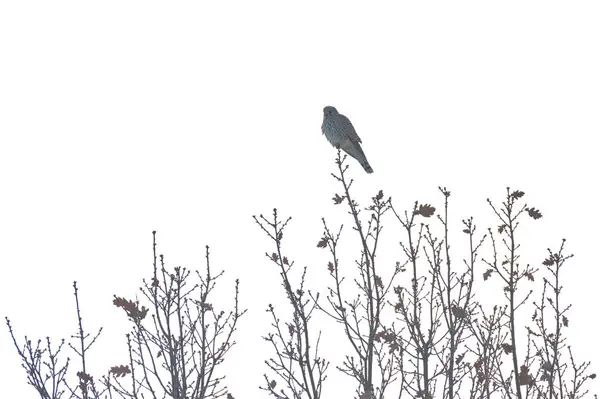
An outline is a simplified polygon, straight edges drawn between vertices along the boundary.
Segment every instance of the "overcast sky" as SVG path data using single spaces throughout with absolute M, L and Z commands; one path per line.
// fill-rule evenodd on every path
M 413 2 L 283 1 L 177 2 L 107 1 L 19 1 L 0 4 L 0 315 L 11 317 L 17 336 L 68 338 L 76 328 L 71 282 L 78 280 L 85 323 L 90 331 L 103 325 L 105 331 L 88 359 L 99 374 L 124 359 L 125 316 L 110 303 L 114 294 L 133 298 L 142 279 L 151 273 L 153 229 L 158 231 L 159 250 L 171 266 L 203 267 L 204 245 L 211 245 L 213 268 L 225 270 L 216 304 L 226 309 L 231 303 L 234 278 L 240 278 L 242 306 L 250 309 L 240 324 L 233 356 L 242 359 L 224 365 L 228 385 L 235 398 L 258 397 L 268 351 L 259 338 L 270 331 L 265 309 L 268 303 L 278 304 L 285 318 L 286 302 L 276 269 L 263 255 L 273 249 L 251 217 L 275 208 L 292 217 L 285 250 L 299 267 L 308 266 L 315 290 L 325 290 L 327 254 L 315 246 L 322 233 L 321 216 L 335 225 L 350 223 L 345 210 L 332 204 L 331 197 L 340 190 L 333 178 L 335 151 L 321 134 L 322 107 L 333 104 L 354 123 L 375 173 L 367 176 L 355 161 L 349 162 L 357 198 L 364 206 L 379 189 L 392 196 L 398 209 L 410 208 L 415 200 L 441 206 L 440 184 L 452 190 L 452 227 L 460 233 L 460 220 L 474 215 L 482 230 L 496 225 L 485 199 L 502 200 L 507 185 L 526 192 L 526 201 L 543 212 L 542 220 L 527 220 L 521 262 L 539 266 L 549 247 L 556 249 L 564 237 L 574 258 L 565 268 L 565 301 L 571 302 L 569 338 L 578 359 L 600 362 L 598 339 L 598 233 L 600 93 L 600 4 L 593 1 Z M 5 327 L 0 334 L 0 398 L 35 398 Z M 390 263 L 401 258 L 399 226 L 390 218 L 385 253 Z M 354 383 L 331 367 L 327 392 L 352 392 Z M 467 255 L 466 241 L 453 242 L 456 260 Z M 347 264 L 359 253 L 350 245 Z M 521 315 L 523 324 L 530 320 L 530 311 Z

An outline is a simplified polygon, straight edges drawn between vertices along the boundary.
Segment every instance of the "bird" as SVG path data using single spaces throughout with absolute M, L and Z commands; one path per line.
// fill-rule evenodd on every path
M 326 105 L 323 109 L 323 115 L 322 132 L 330 143 L 335 147 L 343 150 L 349 155 L 357 160 L 367 173 L 374 173 L 361 147 L 361 140 L 349 119 L 344 115 L 339 113 L 335 107 Z

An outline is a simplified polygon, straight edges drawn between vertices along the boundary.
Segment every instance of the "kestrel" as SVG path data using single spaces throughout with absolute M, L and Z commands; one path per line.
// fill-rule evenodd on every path
M 343 150 L 358 161 L 367 173 L 373 173 L 373 170 L 369 164 L 363 151 L 360 144 L 361 140 L 349 119 L 337 111 L 335 107 L 331 106 L 326 106 L 323 110 L 324 116 L 322 126 L 322 131 L 330 143 L 335 147 Z

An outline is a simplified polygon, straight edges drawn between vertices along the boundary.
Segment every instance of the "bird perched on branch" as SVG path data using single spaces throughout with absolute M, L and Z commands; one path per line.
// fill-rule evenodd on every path
M 369 164 L 361 147 L 361 140 L 349 119 L 337 111 L 335 107 L 331 106 L 326 106 L 323 110 L 324 116 L 322 126 L 322 131 L 330 143 L 335 147 L 343 150 L 358 161 L 367 173 L 373 173 L 373 170 Z

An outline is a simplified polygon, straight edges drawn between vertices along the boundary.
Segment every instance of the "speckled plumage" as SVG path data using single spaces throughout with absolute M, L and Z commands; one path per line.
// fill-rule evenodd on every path
M 369 164 L 361 147 L 361 140 L 349 119 L 337 111 L 335 107 L 327 106 L 323 110 L 324 116 L 322 126 L 322 131 L 330 143 L 335 147 L 343 150 L 358 161 L 367 173 L 373 173 L 373 170 Z

